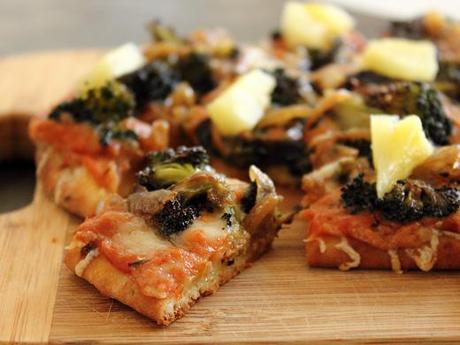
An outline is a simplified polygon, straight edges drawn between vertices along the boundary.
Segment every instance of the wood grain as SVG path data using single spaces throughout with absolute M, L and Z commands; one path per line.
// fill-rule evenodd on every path
M 39 187 L 32 205 L 22 210 L 6 215 L 0 216 L 0 265 L 1 269 L 0 282 L 0 342 L 46 342 L 49 336 L 61 264 L 66 232 L 70 230 L 75 222 L 64 212 L 60 210 L 44 197 Z
M 67 96 L 71 91 L 74 84 L 88 71 L 102 54 L 103 50 L 82 50 L 78 51 L 71 51 L 32 53 L 19 56 L 0 58 L 0 160 L 15 158 L 33 158 L 33 146 L 28 138 L 27 131 L 28 122 L 32 116 L 46 116 L 50 108 Z
M 73 344 L 77 343 L 132 344 L 191 344 L 214 343 L 225 344 L 246 343 L 257 344 L 278 343 L 301 344 L 330 344 L 342 341 L 348 344 L 415 343 L 460 343 L 460 273 L 407 273 L 400 275 L 391 272 L 365 271 L 341 272 L 333 270 L 310 269 L 305 265 L 303 240 L 305 228 L 302 224 L 283 230 L 270 253 L 218 291 L 215 295 L 205 298 L 192 308 L 189 314 L 168 328 L 160 328 L 127 307 L 100 294 L 86 282 L 67 271 L 61 263 L 64 244 L 71 237 L 76 221 L 57 208 L 37 190 L 33 205 L 12 214 L 0 215 L 0 343 L 19 342 Z M 30 112 L 35 109 L 45 109 L 58 99 L 56 95 L 64 96 L 69 91 L 68 74 L 56 76 L 54 66 L 61 59 L 70 58 L 61 65 L 71 69 L 75 61 L 88 61 L 73 52 L 56 54 L 56 60 L 49 56 L 50 65 L 37 68 L 23 66 L 19 69 L 50 71 L 46 77 L 54 81 L 55 91 L 51 87 L 42 94 L 39 85 L 34 88 L 14 86 L 19 94 L 29 94 L 30 98 L 15 110 L 14 102 L 7 107 L 2 97 L 0 110 L 16 114 Z M 6 85 L 0 71 L 0 90 Z M 10 97 L 22 102 L 24 98 L 10 93 Z M 24 59 L 29 63 L 35 63 L 35 59 Z M 10 79 L 13 84 L 19 80 Z

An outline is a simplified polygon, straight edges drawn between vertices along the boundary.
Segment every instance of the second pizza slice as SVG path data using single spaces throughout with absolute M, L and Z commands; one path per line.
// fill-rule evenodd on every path
M 66 265 L 79 276 L 90 282 L 102 293 L 123 302 L 160 324 L 166 325 L 180 317 L 202 296 L 209 295 L 255 260 L 269 248 L 279 229 L 277 207 L 281 198 L 277 195 L 272 181 L 254 165 L 249 170 L 251 183 L 228 178 L 215 172 L 207 163 L 207 154 L 201 147 L 190 148 L 180 147 L 150 154 L 145 167 L 139 174 L 139 191 L 130 195 L 126 199 L 116 196 L 106 201 L 103 209 L 97 216 L 87 219 L 78 229 L 66 251 L 65 258 Z

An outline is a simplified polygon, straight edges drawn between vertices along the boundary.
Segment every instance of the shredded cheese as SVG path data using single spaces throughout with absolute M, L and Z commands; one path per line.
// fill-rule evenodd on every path
M 390 258 L 392 269 L 395 273 L 399 273 L 399 274 L 403 273 L 403 272 L 401 268 L 401 263 L 398 255 L 397 250 L 391 249 L 392 250 L 388 250 L 388 254 L 390 257 Z
M 460 240 L 460 234 L 458 233 L 447 231 L 442 231 L 441 234 L 444 235 L 451 237 L 452 237 L 457 240 Z
M 319 250 L 321 254 L 325 253 L 327 247 L 325 242 L 323 239 L 311 236 L 304 240 L 305 243 L 314 242 L 312 241 L 316 241 L 318 242 Z
M 349 256 L 351 260 L 350 262 L 346 262 L 339 265 L 339 269 L 345 271 L 350 269 L 351 268 L 357 267 L 360 265 L 361 259 L 360 254 L 352 248 L 345 237 L 342 237 L 340 242 L 335 245 L 335 248 L 341 250 Z
M 99 255 L 99 251 L 98 248 L 96 248 L 88 253 L 85 258 L 80 261 L 75 267 L 75 272 L 77 276 L 82 277 L 83 274 L 88 265 L 92 262 L 91 261 Z
M 430 242 L 430 246 L 424 246 L 421 248 L 414 249 L 410 248 L 405 250 L 406 254 L 413 259 L 419 269 L 426 272 L 431 270 L 436 262 L 437 256 L 437 248 L 439 244 L 439 232 L 436 230 L 432 230 L 432 237 Z

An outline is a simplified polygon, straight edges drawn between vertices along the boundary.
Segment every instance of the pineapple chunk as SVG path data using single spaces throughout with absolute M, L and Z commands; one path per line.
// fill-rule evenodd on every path
M 371 41 L 370 41 L 365 50 L 362 57 L 362 62 L 365 69 L 370 70 L 391 78 L 407 80 L 431 81 L 435 78 L 438 71 L 437 53 L 436 48 L 433 43 L 426 41 L 419 41 L 397 38 L 385 38 Z
M 281 30 L 286 43 L 292 48 L 301 45 L 307 46 L 308 48 L 323 49 L 329 49 L 334 39 L 344 33 L 349 31 L 353 28 L 354 24 L 353 18 L 343 10 L 333 5 L 316 3 L 287 2 L 284 8 L 281 20 Z
M 218 129 L 224 135 L 235 135 L 243 131 L 252 129 L 262 117 L 265 109 L 270 103 L 270 96 L 275 86 L 276 82 L 274 77 L 258 69 L 256 69 L 240 77 L 228 88 L 207 106 L 207 110 L 211 119 Z
M 376 172 L 377 178 L 376 188 L 378 197 L 381 198 L 386 193 L 390 191 L 398 180 L 406 178 L 410 175 L 413 169 L 420 164 L 431 155 L 433 151 L 433 147 L 426 137 L 419 117 L 415 115 L 407 116 L 400 120 L 398 116 L 394 115 L 371 115 L 371 139 L 373 160 Z
M 104 55 L 90 72 L 78 84 L 77 89 L 80 93 L 84 93 L 89 89 L 101 86 L 107 82 L 123 75 L 131 72 L 141 67 L 145 62 L 144 57 L 140 49 L 133 43 L 127 43 L 111 51 Z

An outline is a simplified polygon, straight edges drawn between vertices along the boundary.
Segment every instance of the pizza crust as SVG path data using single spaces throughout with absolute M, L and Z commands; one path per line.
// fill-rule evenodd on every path
M 64 163 L 62 153 L 58 152 L 51 146 L 40 146 L 37 152 L 37 178 L 41 183 L 46 194 L 52 198 L 57 205 L 64 208 L 74 214 L 83 218 L 95 215 L 100 203 L 109 196 L 112 192 L 99 185 L 83 165 L 75 166 L 69 166 Z M 114 161 L 110 166 L 111 171 L 110 176 L 117 176 L 117 169 Z M 117 186 L 120 181 L 114 181 Z
M 230 280 L 239 273 L 249 264 L 248 257 L 252 257 L 252 255 L 241 255 L 235 258 L 232 265 L 220 262 L 213 265 L 209 262 L 209 267 L 201 277 L 177 299 L 173 298 L 160 299 L 144 295 L 135 280 L 128 274 L 122 272 L 114 266 L 102 255 L 94 255 L 89 263 L 85 263 L 85 269 L 81 272 L 81 277 L 93 285 L 104 295 L 117 300 L 131 307 L 140 313 L 154 320 L 158 325 L 167 325 L 180 318 L 202 297 L 212 294 L 222 285 Z M 67 267 L 74 272 L 80 263 L 86 259 L 81 257 L 81 249 L 84 244 L 77 244 L 72 241 L 72 245 L 67 248 L 64 261 Z M 262 251 L 268 250 L 268 244 Z
M 400 272 L 410 270 L 421 270 L 425 271 L 436 270 L 451 270 L 460 269 L 460 236 L 447 232 L 433 230 L 437 233 L 430 242 L 419 248 L 399 248 L 386 251 L 375 247 L 353 238 L 348 238 L 329 235 L 325 235 L 312 237 L 306 240 L 306 260 L 310 267 L 316 267 L 341 268 L 345 270 L 352 268 L 373 269 L 391 269 L 396 272 Z M 351 249 L 344 250 L 344 238 Z M 356 257 L 351 253 L 356 252 Z M 359 261 L 356 259 L 359 255 Z

